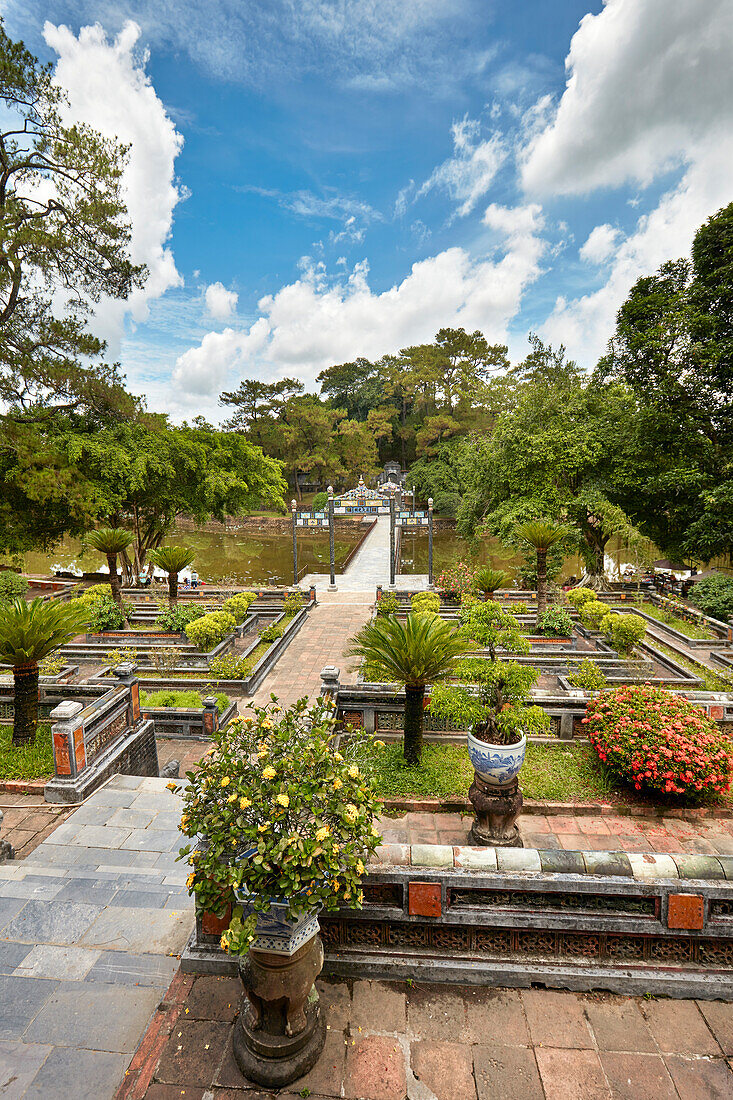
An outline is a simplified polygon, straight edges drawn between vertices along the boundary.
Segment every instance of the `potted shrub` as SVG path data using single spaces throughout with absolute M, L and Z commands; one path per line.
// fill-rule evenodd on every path
M 249 1003 L 236 1022 L 234 1045 L 235 1056 L 244 1076 L 270 1087 L 281 1087 L 310 1069 L 323 1047 L 325 1028 L 313 983 L 323 964 L 317 912 L 362 905 L 360 883 L 368 857 L 381 840 L 373 821 L 381 806 L 359 764 L 371 738 L 356 731 L 339 752 L 334 709 L 330 700 L 319 700 L 310 710 L 304 698 L 284 711 L 274 702 L 214 733 L 214 750 L 204 758 L 199 771 L 187 773 L 181 831 L 199 844 L 181 849 L 181 858 L 190 857 L 193 869 L 187 882 L 199 917 L 206 911 L 222 919 L 233 904 L 232 916 L 220 939 L 223 948 L 239 958 L 240 972 Z
M 454 675 L 459 682 L 435 684 L 431 690 L 430 710 L 434 714 L 466 725 L 469 756 L 476 773 L 491 787 L 506 787 L 516 780 L 525 757 L 527 732 L 545 732 L 550 726 L 550 718 L 541 708 L 525 706 L 529 693 L 539 676 L 539 671 L 502 657 L 503 653 L 527 654 L 530 646 L 514 616 L 494 602 L 468 601 L 461 610 L 460 618 L 463 634 L 485 650 L 485 657 L 468 656 L 458 662 Z

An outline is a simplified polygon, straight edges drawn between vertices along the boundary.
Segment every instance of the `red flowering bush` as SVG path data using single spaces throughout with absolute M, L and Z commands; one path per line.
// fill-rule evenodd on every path
M 436 587 L 441 594 L 447 598 L 457 598 L 465 594 L 475 592 L 475 571 L 469 563 L 462 560 L 441 571 L 436 581 Z
M 669 794 L 699 797 L 704 793 L 722 794 L 728 790 L 733 774 L 733 756 L 731 743 L 702 709 L 682 697 L 658 687 L 647 685 L 625 686 L 602 692 L 588 704 L 586 716 L 582 721 L 586 725 L 589 738 L 600 759 L 638 790 L 645 788 Z

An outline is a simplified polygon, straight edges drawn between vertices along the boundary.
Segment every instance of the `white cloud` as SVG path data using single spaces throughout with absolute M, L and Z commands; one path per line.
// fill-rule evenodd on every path
M 631 179 L 646 185 L 662 170 L 687 158 L 692 147 L 730 120 L 733 100 L 733 67 L 730 62 L 733 39 L 733 4 L 726 0 L 607 0 L 599 15 L 586 14 L 571 42 L 566 64 L 568 81 L 553 120 L 529 144 L 523 155 L 522 180 L 525 189 L 536 194 L 581 194 L 600 187 L 616 186 Z
M 620 231 L 609 224 L 596 225 L 579 251 L 580 258 L 587 263 L 600 264 L 610 258 L 614 251 L 617 241 L 620 236 Z
M 615 314 L 635 281 L 667 260 L 688 254 L 695 231 L 706 218 L 731 200 L 730 165 L 733 161 L 733 67 L 729 64 L 733 38 L 733 7 L 728 0 L 675 0 L 674 4 L 663 0 L 607 0 L 599 15 L 586 15 L 572 41 L 567 61 L 568 79 L 564 94 L 554 112 L 544 98 L 528 120 L 526 145 L 520 156 L 522 182 L 528 192 L 538 194 L 583 194 L 627 184 L 644 186 L 665 176 L 673 165 L 676 173 L 654 206 L 642 195 L 640 208 L 648 207 L 625 238 L 607 225 L 596 227 L 581 250 L 581 257 L 589 262 L 607 262 L 607 281 L 600 289 L 574 299 L 558 298 L 540 333 L 554 342 L 563 342 L 582 365 L 593 366 L 615 328 Z
M 59 55 L 54 77 L 66 90 L 70 100 L 69 120 L 88 123 L 102 133 L 132 147 L 122 183 L 132 231 L 131 256 L 134 262 L 147 264 L 149 274 L 145 287 L 133 293 L 126 302 L 106 298 L 95 307 L 95 329 L 110 342 L 115 353 L 127 312 L 135 322 L 148 317 L 148 302 L 164 294 L 169 288 L 183 285 L 167 242 L 171 232 L 174 208 L 183 196 L 175 182 L 174 163 L 183 143 L 144 70 L 146 58 L 136 58 L 135 48 L 141 29 L 129 21 L 113 42 L 109 42 L 101 25 L 82 27 L 77 39 L 68 27 L 44 24 L 45 42 Z
M 221 282 L 216 282 L 207 286 L 205 293 L 205 302 L 208 313 L 217 320 L 227 320 L 234 313 L 238 300 L 238 294 L 233 291 L 227 290 Z
M 444 189 L 458 205 L 456 213 L 459 217 L 470 213 L 481 198 L 485 195 L 507 156 L 507 150 L 500 135 L 494 132 L 486 141 L 480 138 L 480 122 L 465 118 L 460 121 L 454 122 L 451 129 L 455 154 L 437 167 L 417 192 L 417 198 L 434 188 Z M 398 205 L 404 202 L 405 195 L 400 191 Z
M 472 258 L 463 248 L 454 247 L 414 264 L 403 281 L 382 292 L 372 291 L 368 280 L 369 270 L 366 261 L 356 265 L 346 277 L 329 277 L 323 264 L 303 261 L 301 277 L 258 302 L 259 317 L 248 330 L 207 334 L 199 345 L 178 358 L 173 374 L 174 383 L 198 395 L 212 394 L 222 389 L 230 374 L 269 378 L 294 374 L 312 385 L 317 373 L 326 366 L 361 355 L 374 358 L 414 343 L 431 340 L 441 326 L 462 326 L 469 330 L 481 329 L 490 340 L 504 341 L 510 323 L 519 307 L 524 290 L 540 274 L 540 259 L 547 245 L 540 235 L 543 225 L 539 206 L 511 210 L 492 205 L 487 212 L 486 223 L 501 237 L 497 257 Z

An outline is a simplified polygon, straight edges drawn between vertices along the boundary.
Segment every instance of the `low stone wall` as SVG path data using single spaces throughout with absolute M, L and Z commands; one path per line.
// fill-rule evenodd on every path
M 220 716 L 214 699 L 209 706 L 206 699 L 202 708 L 150 707 L 140 705 L 143 718 L 153 720 L 156 736 L 180 739 L 191 739 L 195 740 L 210 739 L 216 730 L 227 725 L 237 714 L 237 702 L 233 700 Z
M 733 857 L 719 857 L 477 848 L 434 845 L 388 845 L 378 850 L 363 881 L 364 903 L 362 910 L 342 909 L 319 917 L 326 956 L 325 975 L 525 987 L 534 985 L 581 990 L 601 989 L 621 993 L 733 999 Z M 218 940 L 220 929 L 200 918 L 181 962 L 184 972 L 236 973 L 236 962 L 221 951 Z

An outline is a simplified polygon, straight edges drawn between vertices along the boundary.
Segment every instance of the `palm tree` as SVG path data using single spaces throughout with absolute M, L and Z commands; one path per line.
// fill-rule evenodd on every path
M 88 545 L 105 555 L 110 573 L 110 585 L 114 601 L 120 608 L 122 607 L 121 586 L 117 571 L 117 556 L 125 551 L 133 540 L 133 535 L 129 532 L 122 528 L 101 528 L 90 533 L 87 537 Z
M 474 580 L 477 590 L 484 595 L 486 599 L 493 600 L 494 593 L 503 586 L 509 578 L 506 572 L 499 570 L 495 570 L 488 567 L 483 567 L 475 573 Z
M 150 551 L 149 559 L 152 563 L 168 573 L 169 595 L 169 606 L 176 606 L 178 593 L 178 576 L 181 571 L 193 563 L 195 556 L 194 550 L 184 546 L 167 546 Z
M 404 624 L 394 616 L 380 617 L 366 624 L 352 639 L 347 655 L 360 657 L 388 678 L 405 683 L 404 754 L 407 763 L 416 765 L 420 761 L 423 737 L 425 688 L 427 684 L 448 678 L 453 670 L 455 659 L 469 648 L 465 639 L 449 624 L 436 615 L 413 612 L 408 615 Z
M 18 598 L 3 611 L 0 621 L 0 660 L 13 667 L 14 685 L 14 717 L 12 743 L 19 746 L 35 739 L 38 716 L 38 698 L 39 662 L 78 633 L 88 623 L 88 610 L 76 603 L 70 604 L 55 600 L 47 602 L 40 596 L 29 603 Z
M 537 578 L 537 620 L 545 613 L 547 606 L 547 554 L 549 549 L 565 538 L 568 532 L 565 528 L 550 521 L 537 520 L 522 524 L 516 528 L 516 535 L 536 550 Z

